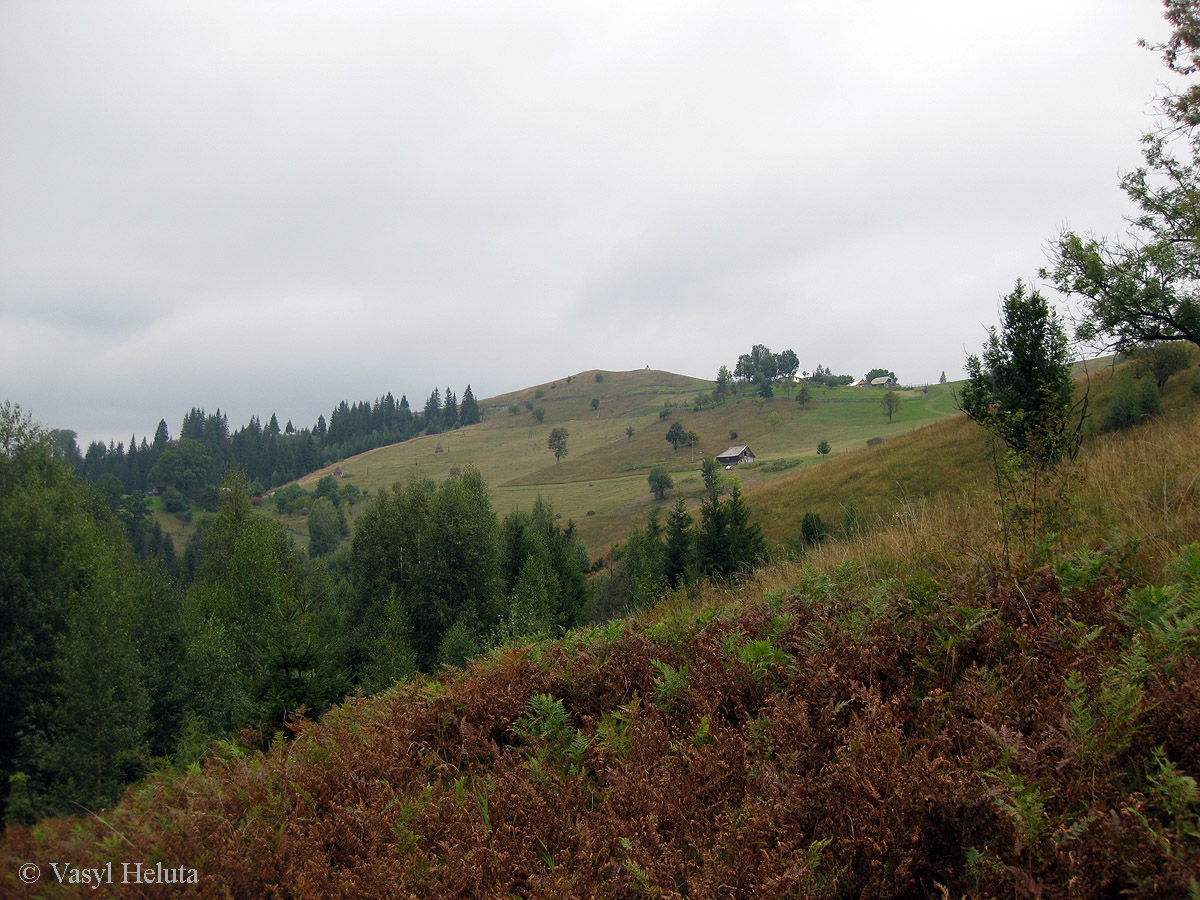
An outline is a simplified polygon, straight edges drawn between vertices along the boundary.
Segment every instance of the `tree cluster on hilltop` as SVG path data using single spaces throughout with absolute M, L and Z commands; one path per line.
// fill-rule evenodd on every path
M 740 355 L 732 374 L 726 365 L 719 367 L 712 399 L 717 404 L 736 392 L 739 385 L 749 385 L 757 396 L 767 398 L 774 396 L 775 387 L 782 385 L 789 393 L 800 367 L 799 359 L 791 348 L 776 354 L 763 344 L 756 344 L 750 352 Z M 835 374 L 819 363 L 812 373 L 802 372 L 803 379 L 809 382 L 830 387 L 852 383 L 852 376 Z

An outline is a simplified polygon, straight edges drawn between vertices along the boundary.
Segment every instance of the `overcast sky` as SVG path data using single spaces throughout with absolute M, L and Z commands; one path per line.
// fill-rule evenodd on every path
M 1117 179 L 1140 162 L 1139 136 L 1154 123 L 1152 101 L 1167 76 L 1158 56 L 1136 44 L 1166 37 L 1159 0 L 919 0 L 683 2 L 348 2 L 5 0 L 0 1 L 0 393 L 49 426 L 77 429 L 82 441 L 150 436 L 161 417 L 175 436 L 187 408 L 223 409 L 236 429 L 252 415 L 309 425 L 339 402 L 405 393 L 417 408 L 435 385 L 484 397 L 593 369 L 659 368 L 709 378 L 756 343 L 795 350 L 807 371 L 819 364 L 858 376 L 879 365 L 912 382 L 960 377 L 965 352 L 978 352 L 1016 278 L 1032 281 L 1062 227 L 1115 233 L 1129 209 Z

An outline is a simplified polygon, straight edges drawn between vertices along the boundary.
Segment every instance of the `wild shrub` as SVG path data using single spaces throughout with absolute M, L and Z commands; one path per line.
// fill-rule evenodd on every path
M 1161 401 L 1158 389 L 1153 379 L 1149 378 L 1135 379 L 1123 376 L 1118 387 L 1110 399 L 1108 407 L 1100 421 L 1099 428 L 1101 432 L 1120 430 L 1136 426 L 1159 410 Z
M 810 546 L 818 544 L 825 539 L 826 534 L 823 522 L 819 514 L 813 511 L 805 512 L 801 525 L 801 532 L 804 542 Z

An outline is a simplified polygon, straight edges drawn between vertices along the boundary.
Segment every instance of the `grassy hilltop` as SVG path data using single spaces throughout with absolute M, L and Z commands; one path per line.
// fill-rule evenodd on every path
M 486 417 L 480 424 L 441 434 L 423 436 L 353 457 L 300 479 L 301 486 L 312 487 L 320 478 L 337 470 L 359 488 L 373 493 L 417 474 L 441 481 L 456 466 L 475 465 L 493 491 L 495 505 L 502 514 L 513 508 L 529 509 L 539 494 L 551 501 L 556 511 L 573 522 L 595 556 L 624 539 L 633 526 L 642 524 L 655 503 L 666 511 L 679 495 L 698 504 L 701 488 L 700 459 L 723 452 L 731 444 L 749 444 L 759 460 L 756 465 L 739 467 L 737 474 L 745 487 L 767 484 L 792 470 L 821 462 L 815 448 L 822 440 L 830 443 L 833 457 L 955 414 L 951 385 L 932 385 L 927 389 L 897 389 L 904 402 L 890 424 L 880 408 L 881 389 L 811 386 L 812 400 L 803 407 L 781 388 L 767 401 L 750 396 L 749 387 L 719 406 L 694 409 L 697 396 L 711 392 L 715 383 L 647 368 L 627 372 L 587 371 L 571 377 L 480 401 Z M 654 501 L 646 477 L 654 464 L 668 467 L 676 486 L 665 501 Z M 675 420 L 701 438 L 698 447 L 673 450 L 664 435 Z M 557 463 L 546 442 L 551 429 L 561 426 L 569 430 L 568 455 Z M 284 520 L 299 538 L 307 532 L 303 518 L 295 515 Z M 544 420 L 538 424 L 527 406 L 545 408 Z M 776 427 L 768 420 L 773 412 L 780 417 Z
M 19 866 L 67 859 L 80 868 L 140 860 L 196 869 L 196 885 L 140 888 L 136 896 L 627 897 L 1188 897 L 1200 893 L 1200 535 L 1200 411 L 1194 370 L 1169 382 L 1158 415 L 1134 429 L 1088 437 L 1077 463 L 1054 482 L 1057 536 L 1047 542 L 1014 533 L 1012 565 L 1004 566 L 996 503 L 979 435 L 960 419 L 950 419 L 760 485 L 752 494 L 782 539 L 798 509 L 840 509 L 853 495 L 864 507 L 862 531 L 833 536 L 802 559 L 768 566 L 739 584 L 677 592 L 635 617 L 574 631 L 557 640 L 505 645 L 462 669 L 410 680 L 375 698 L 352 700 L 263 755 L 227 742 L 203 765 L 149 779 L 112 810 L 8 830 L 0 850 L 0 881 L 12 896 L 126 896 L 121 885 L 21 885 Z M 1096 410 L 1112 402 L 1115 372 L 1092 379 Z

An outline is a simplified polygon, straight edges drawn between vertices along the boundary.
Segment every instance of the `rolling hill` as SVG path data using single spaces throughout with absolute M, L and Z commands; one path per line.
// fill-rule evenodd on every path
M 879 406 L 879 389 L 813 386 L 811 401 L 802 407 L 789 391 L 767 400 L 749 396 L 748 388 L 719 406 L 697 407 L 696 398 L 713 390 L 714 382 L 648 369 L 625 372 L 586 371 L 565 379 L 482 400 L 483 423 L 379 448 L 306 476 L 298 483 L 310 488 L 323 476 L 335 473 L 370 493 L 417 475 L 442 480 L 456 466 L 475 465 L 491 487 L 498 512 L 530 507 L 540 494 L 566 519 L 571 520 L 595 556 L 622 540 L 656 503 L 666 509 L 680 496 L 695 505 L 700 493 L 699 462 L 705 456 L 717 455 L 733 444 L 750 445 L 757 457 L 756 464 L 739 467 L 736 475 L 747 489 L 770 483 L 787 472 L 822 462 L 816 445 L 828 440 L 834 458 L 878 439 L 889 438 L 956 414 L 950 384 L 897 390 L 904 402 L 890 424 Z M 646 477 L 654 465 L 666 465 L 677 485 L 665 501 L 654 501 Z M 674 451 L 664 435 L 675 421 L 699 436 L 699 446 Z M 555 426 L 569 430 L 568 454 L 558 462 L 547 447 L 547 436 Z M 295 515 L 283 519 L 300 541 L 306 537 L 305 520 Z M 544 420 L 536 422 L 530 409 L 544 408 Z

